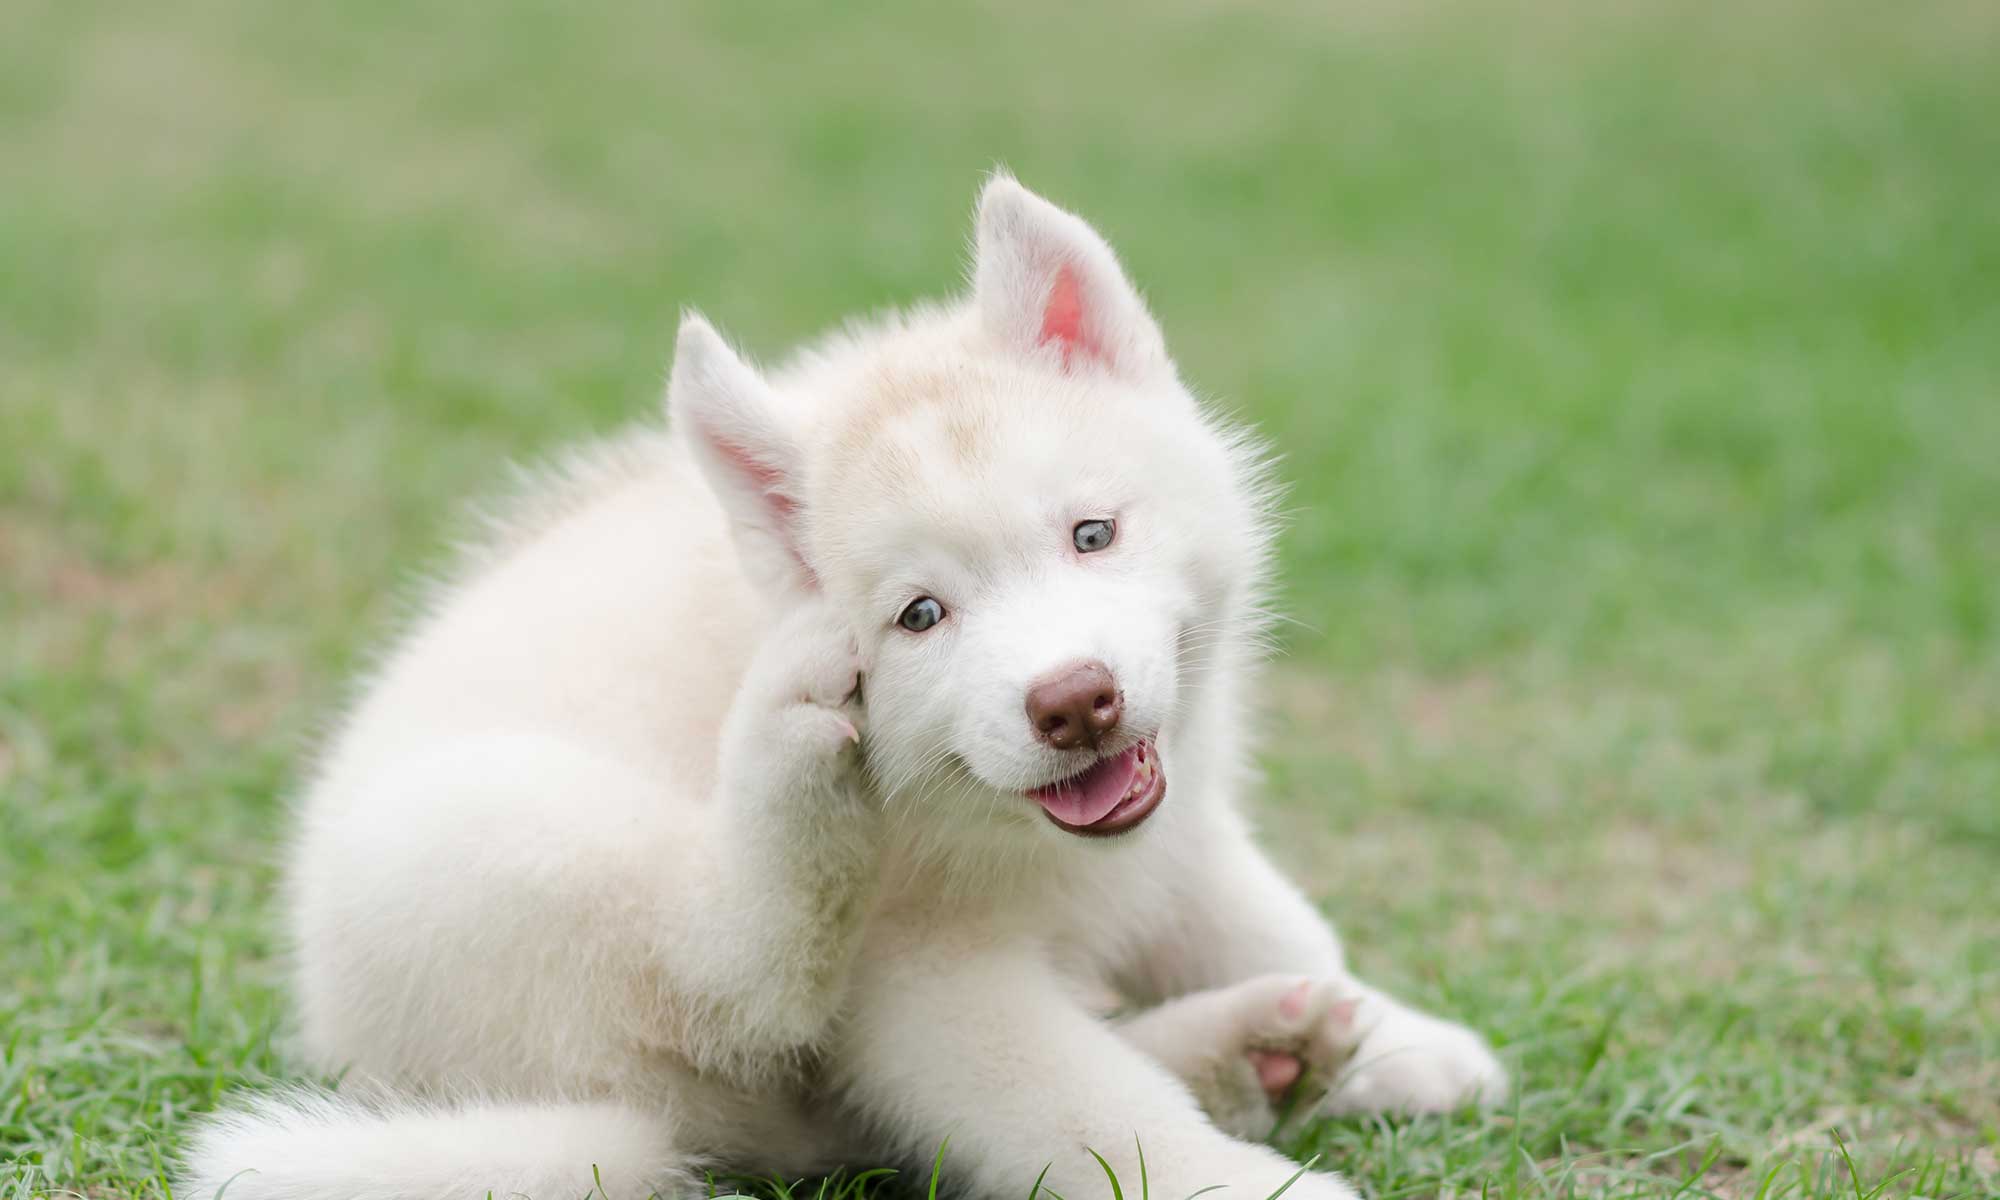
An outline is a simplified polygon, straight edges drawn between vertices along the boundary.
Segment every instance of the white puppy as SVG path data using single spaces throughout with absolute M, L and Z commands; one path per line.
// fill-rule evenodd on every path
M 963 301 L 850 328 L 763 376 L 696 315 L 682 323 L 667 400 L 668 424 L 588 454 L 519 509 L 386 663 L 325 757 L 302 803 L 288 878 L 305 1046 L 315 1066 L 344 1076 L 340 1093 L 268 1097 L 214 1118 L 195 1139 L 183 1196 L 338 1200 L 528 1195 L 537 1200 L 698 1192 L 710 1167 L 800 1173 L 847 1162 L 925 1163 L 949 1135 L 948 1181 L 976 1196 L 1019 1197 L 1047 1166 L 1046 1186 L 1073 1200 L 1109 1191 L 1092 1151 L 1133 1182 L 1142 1146 L 1152 1194 L 1177 1197 L 1214 1184 L 1261 1199 L 1297 1169 L 1262 1144 L 1280 1100 L 1338 1111 L 1442 1109 L 1502 1092 L 1504 1071 L 1473 1032 L 1401 1006 L 1350 977 L 1333 931 L 1254 845 L 1240 813 L 1272 526 L 1256 443 L 1202 410 L 1183 385 L 1143 302 L 1092 228 L 1001 176 L 980 197 L 973 290 Z M 1336 1175 L 1311 1172 L 1289 1191 L 1301 1200 L 1352 1196 Z

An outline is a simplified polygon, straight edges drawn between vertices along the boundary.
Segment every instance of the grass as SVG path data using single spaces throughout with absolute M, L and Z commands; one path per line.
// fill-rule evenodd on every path
M 1322 1124 L 1291 1148 L 1347 1172 L 1375 1196 L 1986 1196 L 2000 1191 L 2000 132 L 2000 10 L 1968 0 L 1414 4 L 979 8 L 879 2 L 855 8 L 361 1 L 335 6 L 17 0 L 0 13 L 0 1164 L 0 1195 L 159 1196 L 186 1120 L 232 1087 L 288 1072 L 271 920 L 272 854 L 292 766 L 469 496 L 494 486 L 502 467 L 651 409 L 679 306 L 692 303 L 767 352 L 850 313 L 950 287 L 977 178 L 995 160 L 1099 221 L 1149 290 L 1191 378 L 1256 418 L 1286 452 L 1294 518 L 1284 549 L 1294 631 L 1276 682 L 1267 825 L 1341 926 L 1364 973 L 1492 1031 L 1521 1077 L 1512 1106 L 1486 1116 Z

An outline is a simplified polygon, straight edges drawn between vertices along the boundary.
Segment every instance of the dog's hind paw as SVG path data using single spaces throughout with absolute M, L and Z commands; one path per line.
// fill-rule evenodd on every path
M 1503 1098 L 1508 1090 L 1508 1073 L 1483 1039 L 1469 1028 L 1372 996 L 1362 1014 L 1368 1027 L 1351 1062 L 1326 1099 L 1323 1110 L 1338 1114 L 1385 1112 L 1411 1114 L 1449 1111 L 1470 1103 L 1490 1104 Z
M 1128 1036 L 1184 1080 L 1217 1127 L 1252 1140 L 1270 1136 L 1285 1113 L 1312 1111 L 1354 1053 L 1360 1038 L 1359 1018 L 1363 997 L 1347 982 L 1290 975 L 1267 975 L 1178 999 L 1128 1022 Z

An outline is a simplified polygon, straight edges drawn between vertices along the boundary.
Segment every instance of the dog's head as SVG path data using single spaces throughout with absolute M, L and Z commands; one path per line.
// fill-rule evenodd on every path
M 1176 748 L 1220 668 L 1255 638 L 1269 530 L 1252 446 L 1205 415 L 1179 380 L 1158 328 L 1107 245 L 1086 223 L 999 176 L 980 197 L 972 295 L 959 307 L 848 334 L 814 350 L 769 382 L 745 363 L 697 316 L 682 326 L 669 405 L 736 527 L 738 549 L 755 583 L 775 594 L 820 589 L 850 615 L 862 649 L 869 764 L 890 798 L 976 810 L 1000 823 L 1100 836 L 1134 829 L 1161 803 Z

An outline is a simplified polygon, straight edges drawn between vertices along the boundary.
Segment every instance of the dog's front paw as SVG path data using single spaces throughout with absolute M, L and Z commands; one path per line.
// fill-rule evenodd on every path
M 779 787 L 788 782 L 851 782 L 859 763 L 858 748 L 864 726 L 859 655 L 853 633 L 828 603 L 815 597 L 785 616 L 758 651 L 739 690 L 729 732 L 730 752 L 749 763 L 758 763 Z
M 1483 1039 L 1467 1027 L 1416 1011 L 1380 997 L 1371 997 L 1361 1014 L 1366 1031 L 1355 1054 L 1325 1102 L 1325 1111 L 1337 1114 L 1388 1112 L 1412 1114 L 1450 1111 L 1468 1103 L 1490 1104 L 1504 1097 L 1508 1087 L 1507 1072 Z M 1379 1008 L 1379 1014 L 1368 1013 L 1367 1008 Z

